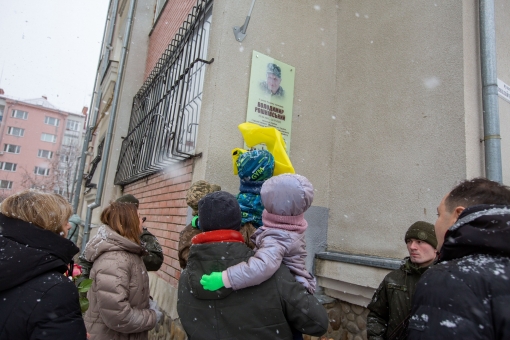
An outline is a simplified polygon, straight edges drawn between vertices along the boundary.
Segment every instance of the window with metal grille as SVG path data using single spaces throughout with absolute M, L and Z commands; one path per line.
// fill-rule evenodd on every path
M 28 117 L 28 112 L 20 110 L 13 110 L 12 113 L 12 117 L 15 118 L 22 119 L 26 120 Z
M 128 134 L 123 140 L 115 181 L 115 185 L 126 185 L 163 169 L 170 164 L 194 157 L 200 114 L 205 66 L 214 60 L 207 60 L 207 51 L 211 14 L 212 0 L 198 0 L 187 19 L 161 57 L 142 87 L 134 97 Z
M 25 136 L 24 135 L 24 129 L 15 127 L 8 127 L 8 134 L 11 135 L 21 137 Z

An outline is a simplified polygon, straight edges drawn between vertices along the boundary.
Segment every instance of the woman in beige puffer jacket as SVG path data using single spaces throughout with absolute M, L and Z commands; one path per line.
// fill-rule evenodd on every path
M 149 288 L 149 279 L 142 258 L 144 251 L 140 243 L 141 223 L 135 205 L 127 203 L 120 203 L 114 202 L 101 213 L 101 221 L 105 224 L 100 227 L 96 236 L 87 243 L 84 254 L 87 261 L 93 262 L 90 277 L 93 281 L 92 286 L 88 293 L 89 307 L 84 317 L 86 327 L 91 340 L 143 340 L 148 339 L 148 331 L 156 326 L 157 318 L 156 311 L 149 306 L 150 293 Z

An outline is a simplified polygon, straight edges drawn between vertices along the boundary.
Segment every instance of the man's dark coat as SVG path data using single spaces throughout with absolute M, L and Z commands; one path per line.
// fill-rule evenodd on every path
M 447 231 L 437 264 L 433 266 L 423 275 L 416 288 L 408 331 L 408 339 L 510 339 L 510 206 L 479 205 L 467 208 L 463 211 L 454 225 Z
M 235 291 L 226 287 L 216 291 L 205 291 L 200 283 L 201 275 L 221 271 L 253 256 L 254 252 L 242 242 L 219 242 L 191 245 L 187 267 L 182 273 L 179 281 L 177 310 L 182 324 L 190 340 L 235 339 L 253 340 L 268 339 L 292 339 L 292 327 L 305 334 L 320 336 L 326 332 L 329 323 L 326 311 L 314 296 L 307 293 L 303 285 L 298 283 L 285 265 L 281 265 L 278 271 L 268 280 L 259 285 Z M 218 233 L 213 231 L 201 234 Z

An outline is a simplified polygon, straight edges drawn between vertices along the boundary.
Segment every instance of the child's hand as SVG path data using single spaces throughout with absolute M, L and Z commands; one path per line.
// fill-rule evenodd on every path
M 205 290 L 214 291 L 224 287 L 223 281 L 222 278 L 222 273 L 220 272 L 213 272 L 209 275 L 203 275 L 200 281 L 201 284 Z

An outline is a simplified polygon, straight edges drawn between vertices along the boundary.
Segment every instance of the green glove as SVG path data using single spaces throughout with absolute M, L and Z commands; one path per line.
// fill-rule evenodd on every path
M 211 291 L 215 291 L 223 287 L 224 287 L 223 281 L 222 278 L 222 273 L 220 272 L 213 272 L 209 275 L 204 274 L 201 279 L 200 282 L 204 289 L 207 290 Z

